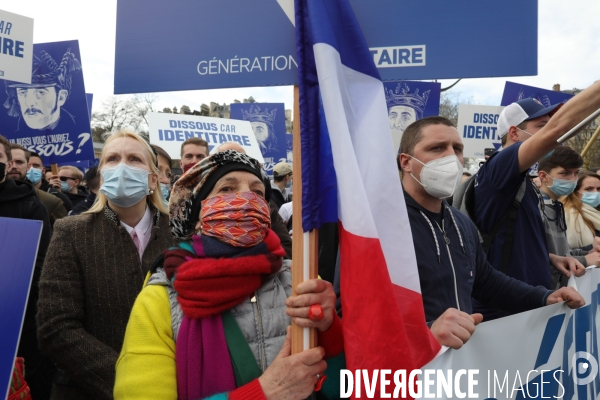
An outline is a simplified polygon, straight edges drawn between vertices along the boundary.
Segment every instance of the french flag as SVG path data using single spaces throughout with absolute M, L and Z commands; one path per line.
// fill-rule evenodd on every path
M 382 81 L 348 0 L 295 0 L 297 48 L 299 61 L 300 111 L 302 170 L 302 219 L 304 232 L 319 228 L 324 223 L 337 222 L 340 231 L 341 295 L 343 310 L 344 343 L 348 370 L 367 369 L 413 370 L 421 367 L 434 358 L 441 348 L 426 325 L 411 231 L 396 163 Z

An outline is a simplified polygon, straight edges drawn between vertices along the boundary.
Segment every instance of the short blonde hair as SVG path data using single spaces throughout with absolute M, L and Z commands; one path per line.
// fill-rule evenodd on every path
M 74 179 L 78 179 L 81 183 L 83 180 L 84 176 L 82 172 L 77 168 L 73 166 L 63 166 L 61 167 L 60 167 L 59 171 L 64 170 L 68 170 L 72 172 L 72 176 Z
M 157 165 L 157 158 L 149 143 L 145 141 L 142 137 L 135 133 L 127 131 L 120 131 L 111 134 L 106 140 L 100 158 L 100 162 L 98 166 L 98 171 L 100 173 L 105 162 L 106 150 L 109 143 L 116 139 L 123 138 L 128 138 L 133 139 L 143 144 L 148 162 L 147 166 L 149 167 L 151 172 L 157 176 L 159 176 L 159 171 Z M 153 193 L 147 196 L 147 200 L 161 213 L 168 215 L 168 210 L 164 203 L 160 189 L 155 189 Z M 98 213 L 103 211 L 107 203 L 107 197 L 100 191 L 98 191 L 96 200 L 91 208 L 85 213 Z

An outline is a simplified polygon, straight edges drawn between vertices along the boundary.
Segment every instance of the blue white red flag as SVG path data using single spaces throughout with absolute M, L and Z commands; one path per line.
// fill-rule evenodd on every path
M 307 232 L 329 222 L 339 222 L 344 341 L 348 369 L 403 369 L 410 370 L 419 368 L 435 357 L 440 348 L 426 325 L 413 243 L 390 130 L 383 84 L 348 0 L 295 0 L 296 26 L 299 66 L 302 174 L 302 210 L 303 230 Z

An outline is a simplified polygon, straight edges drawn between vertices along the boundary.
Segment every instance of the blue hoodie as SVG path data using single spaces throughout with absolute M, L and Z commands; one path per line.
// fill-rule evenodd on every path
M 443 201 L 443 227 L 427 216 L 427 211 L 416 202 L 411 196 L 404 192 L 417 261 L 426 319 L 430 325 L 449 308 L 456 308 L 469 314 L 473 313 L 472 298 L 484 304 L 513 313 L 521 312 L 544 306 L 548 295 L 553 292 L 541 286 L 534 287 L 507 276 L 494 268 L 489 264 L 480 244 L 476 227 L 466 216 Z

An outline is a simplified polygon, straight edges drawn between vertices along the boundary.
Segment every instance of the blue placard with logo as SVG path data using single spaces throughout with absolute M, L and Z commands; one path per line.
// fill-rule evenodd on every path
M 231 118 L 250 122 L 258 143 L 265 162 L 262 168 L 270 175 L 272 175 L 274 165 L 283 161 L 287 161 L 288 155 L 288 148 L 285 121 L 285 108 L 284 103 L 235 103 L 230 105 L 231 114 Z
M 0 111 L 0 123 L 2 134 L 10 140 L 42 156 L 45 164 L 93 159 L 94 155 L 91 135 L 90 120 L 83 78 L 78 41 L 70 41 L 35 44 L 34 50 L 31 85 L 7 80 L 0 83 L 0 103 L 4 106 Z
M 92 114 L 92 108 L 93 98 L 93 94 L 90 93 L 86 93 L 86 99 L 88 111 L 89 118 L 91 122 Z
M 390 126 L 390 129 L 403 133 L 406 127 L 417 120 L 427 117 L 439 115 L 441 84 L 434 82 L 402 81 L 396 81 L 394 82 L 384 82 L 384 86 Z
M 501 106 L 506 106 L 514 102 L 527 98 L 533 98 L 537 100 L 546 107 L 560 103 L 565 103 L 574 96 L 571 94 L 565 93 L 558 91 L 549 90 L 508 81 L 507 81 L 504 89 Z
M 4 218 L 0 217 L 0 253 L 2 257 L 0 264 L 0 309 L 0 361 L 0 398 L 6 398 L 11 377 L 21 332 L 41 234 L 43 223 L 39 221 L 20 219 Z
M 216 6 L 209 2 L 178 0 L 118 0 L 115 57 L 115 94 L 218 88 L 296 84 L 298 76 L 293 4 L 292 0 L 221 0 Z M 469 0 L 454 2 L 442 0 L 416 1 L 397 1 L 349 0 L 352 6 L 383 80 L 413 80 L 537 75 L 537 32 L 538 0 L 507 0 L 500 2 Z

